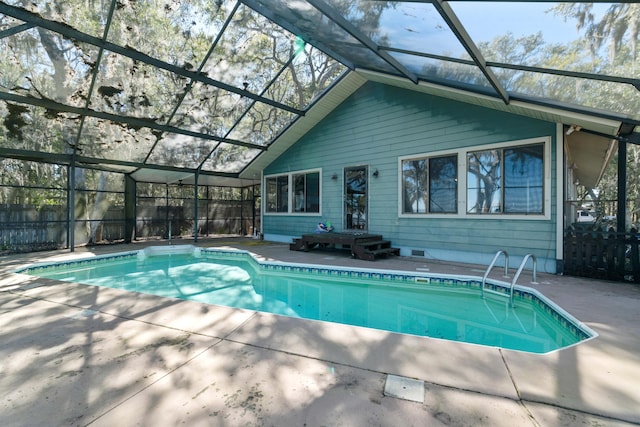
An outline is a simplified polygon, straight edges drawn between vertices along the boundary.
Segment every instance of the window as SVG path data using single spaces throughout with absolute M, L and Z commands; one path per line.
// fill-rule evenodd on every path
M 266 195 L 267 199 L 266 208 L 266 212 L 288 212 L 288 177 L 286 174 L 281 176 L 266 178 Z
M 441 213 L 457 213 L 457 155 L 444 156 L 428 158 L 407 159 L 402 161 L 402 179 L 403 213 L 408 214 Z
M 512 214 L 543 214 L 544 182 L 544 143 L 471 152 L 467 153 L 467 213 Z
M 319 173 L 317 172 L 312 173 L 293 175 L 294 189 L 294 197 L 295 201 L 294 208 L 294 212 L 310 212 L 319 213 Z
M 419 217 L 443 218 L 472 216 L 486 218 L 494 218 L 501 215 L 520 220 L 549 219 L 551 208 L 551 137 L 539 137 L 523 140 L 498 143 L 480 146 L 400 157 L 398 161 L 398 192 L 399 196 L 398 213 L 400 217 Z
M 314 171 L 312 172 L 297 173 L 268 177 L 265 179 L 266 197 L 265 212 L 270 213 L 320 213 L 320 172 Z M 293 190 L 290 194 L 290 182 Z

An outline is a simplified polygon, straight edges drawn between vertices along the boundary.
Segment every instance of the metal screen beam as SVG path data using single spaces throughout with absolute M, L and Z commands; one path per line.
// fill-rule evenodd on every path
M 33 24 L 28 23 L 24 23 L 10 28 L 2 31 L 0 31 L 0 39 L 14 35 L 27 30 L 36 26 Z
M 591 80 L 595 80 L 609 82 L 630 84 L 640 91 L 640 79 L 625 77 L 591 73 L 566 70 L 562 70 L 539 67 L 493 62 L 490 61 L 485 64 L 491 67 L 501 68 L 545 74 L 556 75 L 567 77 L 581 78 Z
M 20 160 L 63 165 L 70 166 L 75 160 L 76 166 L 91 169 L 106 170 L 105 168 L 95 167 L 101 165 L 108 165 L 124 167 L 135 169 L 144 169 L 175 172 L 183 172 L 193 174 L 198 173 L 202 176 L 213 176 L 227 178 L 237 178 L 239 174 L 227 172 L 199 171 L 197 169 L 162 165 L 146 165 L 139 162 L 135 162 L 85 156 L 81 156 L 70 154 L 66 154 L 39 152 L 29 150 L 4 148 L 0 147 L 0 158 L 10 158 Z
M 491 69 L 488 68 L 485 60 L 482 54 L 450 6 L 444 0 L 434 0 L 431 2 L 437 10 L 468 53 L 474 61 L 477 66 L 505 104 L 509 104 L 509 95 L 499 81 Z
M 207 140 L 211 140 L 245 147 L 265 151 L 267 147 L 247 142 L 200 133 L 166 125 L 162 125 L 148 119 L 144 119 L 101 112 L 84 108 L 70 106 L 47 99 L 28 97 L 22 96 L 0 91 L 0 100 L 10 101 L 45 108 L 51 110 L 89 116 L 114 122 L 129 125 L 133 127 L 144 127 L 160 131 L 184 135 Z
M 621 83 L 630 84 L 640 91 L 640 79 L 628 77 L 610 75 L 576 71 L 555 69 L 541 67 L 513 64 L 490 61 L 486 61 L 486 65 L 490 67 L 507 69 L 562 76 L 617 83 Z M 425 53 L 385 46 L 379 48 L 383 50 L 401 53 L 409 55 L 429 58 L 454 63 L 458 63 L 466 65 L 476 65 L 474 61 L 466 59 L 450 57 L 441 55 Z
M 0 12 L 12 17 L 60 34 L 67 38 L 76 40 L 96 46 L 160 69 L 212 86 L 252 99 L 295 114 L 303 116 L 305 112 L 266 98 L 207 77 L 201 73 L 190 71 L 183 68 L 157 59 L 138 51 L 111 43 L 77 30 L 67 25 L 45 19 L 26 10 L 0 3 Z
M 61 154 L 19 149 L 15 149 L 0 147 L 0 157 L 5 158 L 10 158 L 19 160 L 58 164 L 63 165 L 70 165 L 71 161 L 71 154 Z
M 306 0 L 313 6 L 326 16 L 346 32 L 356 39 L 375 54 L 401 73 L 404 76 L 416 84 L 418 80 L 416 75 L 410 71 L 403 65 L 385 51 L 380 50 L 379 46 L 343 17 L 335 13 L 335 9 L 331 7 L 321 0 Z
M 85 110 L 89 110 L 89 108 L 93 94 L 104 52 L 104 48 L 99 48 L 98 54 L 93 68 L 90 85 L 88 90 L 84 108 Z M 117 0 L 112 0 L 111 3 L 104 31 L 102 40 L 106 41 L 114 13 Z M 86 114 L 81 116 L 75 143 L 73 146 L 74 153 L 77 151 L 81 138 L 86 118 Z
M 209 58 L 213 53 L 214 50 L 223 36 L 226 30 L 231 23 L 241 3 L 237 2 L 225 21 L 223 25 L 199 66 L 197 71 L 201 72 Z M 174 117 L 187 95 L 192 89 L 194 81 L 191 79 L 185 88 L 171 114 L 167 120 L 167 124 L 171 123 Z M 198 167 L 199 170 L 207 160 L 219 145 L 220 144 L 216 144 L 216 148 L 212 149 Z M 146 164 L 158 142 L 157 140 L 151 148 L 144 160 L 145 165 Z M 244 114 L 233 124 L 234 128 L 244 115 Z M 255 99 L 251 105 L 253 106 L 256 102 Z M 228 131 L 225 137 L 227 137 L 230 133 Z M 260 93 L 261 96 L 264 93 Z
M 302 38 L 316 47 L 316 48 L 330 56 L 341 63 L 348 68 L 352 70 L 356 68 L 354 62 L 341 55 L 338 54 L 322 42 L 315 39 L 312 35 L 302 31 L 292 23 L 290 23 L 281 19 L 269 9 L 266 7 L 261 5 L 260 2 L 253 0 L 241 0 L 246 6 L 270 20 L 291 33 Z

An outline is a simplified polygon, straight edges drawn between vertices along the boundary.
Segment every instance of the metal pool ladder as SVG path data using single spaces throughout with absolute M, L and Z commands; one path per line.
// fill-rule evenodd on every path
M 537 284 L 536 278 L 537 262 L 536 256 L 530 253 L 525 255 L 518 269 L 513 278 L 509 288 L 509 304 L 512 305 L 514 289 L 516 283 L 525 266 L 528 259 L 531 258 L 533 263 L 532 268 L 532 284 Z M 505 273 L 504 277 L 508 277 L 508 262 L 509 258 L 507 252 L 503 250 L 499 250 L 494 257 L 491 263 L 487 269 L 483 277 L 481 287 L 481 297 L 484 298 L 484 291 L 487 277 L 494 266 L 500 255 L 504 255 L 505 259 Z
M 483 277 L 481 287 L 481 295 L 484 299 L 484 291 L 486 279 L 500 256 L 500 255 L 504 255 L 505 260 L 504 269 L 504 277 L 508 277 L 509 259 L 508 253 L 504 250 L 499 250 L 495 255 L 492 261 L 486 271 Z
M 531 258 L 533 263 L 532 266 L 532 283 L 535 284 L 537 283 L 536 279 L 537 261 L 535 254 L 528 253 L 523 259 L 516 273 L 513 278 L 510 288 L 509 303 L 512 304 L 513 300 L 513 292 L 515 284 L 518 278 L 525 266 L 528 259 Z

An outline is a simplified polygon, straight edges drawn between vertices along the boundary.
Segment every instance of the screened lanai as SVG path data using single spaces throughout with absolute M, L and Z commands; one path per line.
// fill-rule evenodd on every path
M 29 1 L 0 1 L 0 133 L 2 244 L 42 240 L 54 246 L 149 236 L 169 237 L 172 232 L 196 236 L 213 232 L 255 234 L 259 229 L 261 171 L 366 81 L 378 81 L 491 108 L 565 124 L 568 135 L 575 130 L 622 146 L 639 141 L 640 87 L 637 41 L 640 28 L 640 6 L 635 2 L 408 1 L 404 2 L 344 0 L 248 1 L 177 0 Z M 606 155 L 599 154 L 598 172 L 583 172 L 582 182 L 598 175 Z M 51 224 L 58 224 L 53 236 Z

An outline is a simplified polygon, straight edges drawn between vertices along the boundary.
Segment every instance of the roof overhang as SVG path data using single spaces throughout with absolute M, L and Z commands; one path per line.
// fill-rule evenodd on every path
M 541 120 L 569 125 L 574 125 L 602 134 L 614 136 L 618 134 L 622 121 L 567 109 L 533 103 L 511 98 L 508 104 L 504 103 L 502 99 L 478 93 L 437 84 L 421 81 L 417 84 L 407 79 L 365 70 L 357 70 L 356 72 L 369 80 L 410 90 L 459 101 L 469 104 L 475 105 Z
M 601 177 L 616 147 L 616 139 L 623 121 L 575 111 L 513 99 L 507 104 L 497 98 L 464 90 L 421 81 L 417 84 L 407 79 L 364 70 L 351 71 L 316 103 L 305 116 L 300 118 L 282 133 L 239 177 L 259 182 L 262 170 L 294 144 L 367 81 L 371 81 L 458 101 L 465 103 L 554 123 L 560 123 L 572 128 L 583 130 L 566 135 L 566 148 L 570 163 L 574 168 L 575 177 L 588 188 L 593 188 Z
M 605 171 L 607 165 L 616 151 L 617 143 L 615 139 L 578 131 L 570 131 L 565 133 L 565 146 L 568 167 L 573 170 L 573 178 L 578 180 L 579 184 L 587 188 L 592 189 L 597 185 Z
M 197 171 L 187 169 L 181 170 L 158 169 L 146 168 L 140 168 L 130 175 L 137 182 L 195 185 L 197 174 L 197 182 L 199 186 L 242 187 L 258 184 L 259 180 L 244 179 L 233 176 L 227 176 L 205 172 L 197 173 Z
M 266 167 L 293 145 L 309 131 L 328 115 L 367 81 L 366 77 L 354 72 L 347 72 L 347 74 L 342 78 L 309 109 L 304 116 L 300 117 L 286 129 L 270 144 L 267 150 L 263 152 L 240 174 L 240 178 L 255 180 L 260 180 L 262 171 Z
M 593 188 L 597 185 L 614 153 L 617 146 L 616 140 L 624 121 L 601 116 L 594 111 L 593 115 L 568 109 L 528 102 L 512 98 L 507 105 L 501 99 L 477 93 L 421 81 L 417 85 L 406 79 L 363 70 L 357 71 L 369 80 L 390 85 L 483 107 L 550 122 L 563 124 L 566 129 L 579 130 L 565 133 L 565 146 L 569 164 L 574 170 L 574 177 L 578 179 L 581 184 L 588 188 Z

